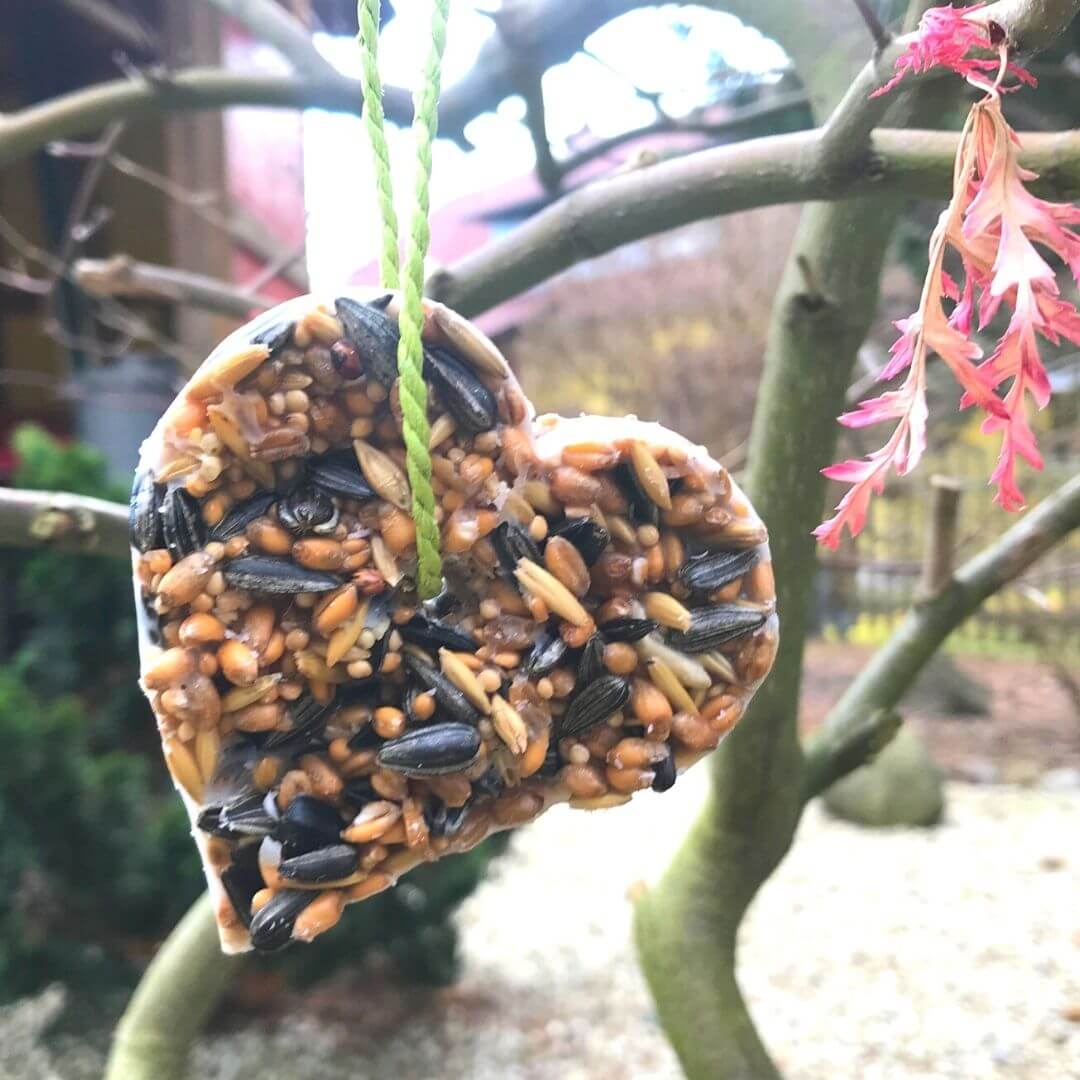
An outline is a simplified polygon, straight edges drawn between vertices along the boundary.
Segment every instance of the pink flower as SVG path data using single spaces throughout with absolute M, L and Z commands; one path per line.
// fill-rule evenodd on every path
M 965 8 L 941 7 L 929 9 L 922 17 L 914 39 L 894 63 L 894 77 L 870 96 L 875 97 L 888 93 L 908 74 L 921 74 L 937 66 L 945 66 L 978 85 L 990 87 L 1000 62 L 993 58 L 968 56 L 973 50 L 996 51 L 987 26 L 977 17 L 984 4 L 978 3 Z M 1035 80 L 1027 71 L 1010 63 L 1007 70 L 1023 82 L 1034 85 Z
M 884 393 L 840 417 L 842 425 L 859 428 L 886 421 L 897 423 L 886 445 L 861 461 L 850 461 L 822 470 L 827 477 L 851 484 L 832 517 L 814 532 L 821 542 L 835 549 L 846 526 L 854 537 L 863 527 L 872 495 L 881 492 L 890 467 L 901 476 L 914 469 L 926 444 L 925 370 L 928 354 L 938 354 L 963 389 L 960 408 L 977 406 L 987 413 L 982 432 L 1000 435 L 1002 442 L 991 481 L 996 487 L 995 501 L 1006 510 L 1022 510 L 1025 500 L 1015 477 L 1018 456 L 1038 470 L 1043 464 L 1027 412 L 1029 401 L 1041 410 L 1050 400 L 1050 383 L 1039 353 L 1039 338 L 1055 343 L 1064 338 L 1080 345 L 1080 311 L 1060 297 L 1055 275 L 1042 250 L 1056 254 L 1080 286 L 1080 235 L 1071 226 L 1080 225 L 1080 207 L 1037 199 L 1024 186 L 1036 176 L 1019 164 L 1019 142 L 1003 117 L 998 89 L 991 85 L 986 96 L 974 105 L 957 153 L 956 189 L 931 238 L 929 269 L 918 311 L 895 324 L 900 332 L 880 379 L 887 380 L 907 371 L 902 387 Z M 973 40 L 970 29 L 959 25 L 964 13 L 940 8 L 923 28 L 925 50 L 905 53 L 923 63 L 930 54 L 956 70 L 962 44 Z M 977 365 L 983 353 L 971 337 L 976 319 L 981 329 L 1004 307 L 1011 312 L 1009 323 L 990 356 Z M 949 247 L 959 256 L 963 280 L 954 280 L 942 268 Z M 922 70 L 912 58 L 905 69 Z M 946 315 L 944 301 L 954 304 Z

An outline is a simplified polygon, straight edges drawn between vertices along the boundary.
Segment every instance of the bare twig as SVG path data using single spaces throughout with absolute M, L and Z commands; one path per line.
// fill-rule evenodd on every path
M 64 6 L 84 20 L 102 30 L 123 47 L 138 54 L 151 54 L 157 51 L 155 42 L 143 24 L 136 18 L 119 10 L 107 0 L 61 0 Z
M 300 21 L 274 0 L 202 0 L 224 15 L 241 23 L 255 36 L 271 45 L 284 56 L 299 74 L 315 79 L 336 78 L 337 71 L 318 51 L 309 33 Z
M 572 265 L 644 237 L 705 218 L 778 203 L 841 199 L 868 193 L 902 192 L 923 196 L 943 196 L 950 190 L 956 137 L 954 133 L 906 130 L 879 130 L 872 135 L 869 153 L 843 171 L 836 170 L 824 128 L 716 147 L 605 180 L 572 192 L 512 232 L 431 276 L 427 286 L 429 293 L 465 314 L 476 314 L 520 293 Z M 1039 190 L 1054 197 L 1068 197 L 1080 192 L 1080 131 L 1067 133 L 1022 135 L 1025 165 L 1046 175 Z
M 254 312 L 271 306 L 273 301 L 253 293 L 250 287 L 241 288 L 216 278 L 138 261 L 124 255 L 115 255 L 107 259 L 80 259 L 73 265 L 72 278 L 84 292 L 97 297 L 120 297 L 158 300 L 187 305 L 244 319 Z
M 736 109 L 722 120 L 712 121 L 681 119 L 663 116 L 648 124 L 598 141 L 560 160 L 557 165 L 561 177 L 565 177 L 596 158 L 603 157 L 629 142 L 634 142 L 657 135 L 673 133 L 698 134 L 718 139 L 733 140 L 767 121 L 772 125 L 781 124 L 789 118 L 809 117 L 809 100 L 804 91 L 794 91 Z M 804 121 L 797 126 L 807 126 Z
M 884 50 L 891 42 L 892 36 L 882 23 L 871 3 L 871 0 L 852 0 L 855 6 L 866 25 L 872 37 L 877 52 Z
M 991 595 L 1009 583 L 1080 524 L 1080 476 L 1076 476 L 1035 507 L 997 541 L 960 567 L 948 584 L 929 599 L 917 603 L 882 648 L 874 656 L 829 713 L 820 730 L 806 746 L 805 796 L 810 799 L 839 777 L 837 762 L 854 733 L 881 718 L 883 723 L 944 640 Z M 851 761 L 852 768 L 861 762 Z
M 0 546 L 33 548 L 44 547 L 67 551 L 125 557 L 129 551 L 127 509 L 121 505 L 99 499 L 62 493 L 0 488 Z
M 530 69 L 522 78 L 521 91 L 526 105 L 526 122 L 535 150 L 537 175 L 543 187 L 548 191 L 556 191 L 559 185 L 562 172 L 553 155 L 547 131 L 544 99 L 540 73 Z

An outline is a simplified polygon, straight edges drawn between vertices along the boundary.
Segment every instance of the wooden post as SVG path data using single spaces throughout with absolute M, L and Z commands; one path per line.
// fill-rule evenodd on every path
M 923 555 L 922 570 L 917 592 L 919 599 L 936 595 L 951 579 L 955 563 L 955 551 L 962 484 L 957 479 L 936 473 L 930 478 L 931 494 L 931 509 Z

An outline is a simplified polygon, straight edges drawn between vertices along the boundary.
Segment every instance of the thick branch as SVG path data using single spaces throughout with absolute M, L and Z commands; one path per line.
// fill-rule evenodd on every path
M 914 33 L 896 39 L 872 58 L 853 81 L 827 124 L 826 137 L 838 159 L 858 155 L 874 128 L 880 124 L 894 101 L 893 94 L 875 98 L 870 95 L 892 77 L 895 61 L 913 40 Z M 1053 40 L 1069 25 L 1080 9 L 1080 0 L 999 0 L 980 10 L 979 17 L 991 20 L 1004 29 L 1014 51 L 1025 52 L 1041 48 Z M 906 89 L 916 85 L 921 79 L 941 77 L 948 69 L 934 68 L 924 76 L 907 78 L 902 86 Z
M 709 149 L 596 183 L 570 194 L 507 235 L 430 277 L 427 292 L 465 314 L 480 312 L 522 292 L 566 268 L 631 241 L 706 218 L 775 203 L 830 200 L 872 193 L 902 193 L 923 196 L 945 196 L 950 189 L 957 136 L 946 132 L 883 130 L 873 133 L 870 153 L 840 174 L 823 153 L 824 130 L 816 129 Z M 1080 193 L 1080 132 L 1023 135 L 1025 164 L 1044 176 L 1037 187 L 1042 194 L 1060 198 Z
M 336 70 L 319 52 L 306 28 L 284 7 L 273 0 L 202 0 L 223 14 L 242 24 L 255 36 L 272 46 L 285 57 L 298 73 L 316 80 L 326 80 L 336 78 Z
M 186 1062 L 193 1040 L 243 963 L 243 959 L 222 955 L 212 904 L 207 893 L 202 895 L 163 943 L 142 978 L 116 1030 L 106 1072 L 106 1080 L 178 1080 L 187 1074 Z
M 1080 476 L 1075 477 L 1033 509 L 996 542 L 963 565 L 935 596 L 915 605 L 885 645 L 874 656 L 830 712 L 820 730 L 807 747 L 806 797 L 813 797 L 844 772 L 837 770 L 837 761 L 855 731 L 867 724 L 867 718 L 894 708 L 945 639 L 992 594 L 1007 585 L 1080 524 Z M 852 768 L 861 762 L 848 761 Z
M 72 267 L 72 278 L 83 291 L 93 296 L 150 299 L 191 306 L 244 319 L 272 305 L 271 301 L 230 283 L 208 276 L 137 261 L 126 255 L 116 255 L 106 259 L 79 259 Z
M 58 550 L 126 557 L 129 550 L 127 508 L 118 504 L 95 498 L 64 493 L 0 488 L 0 547 L 49 547 Z

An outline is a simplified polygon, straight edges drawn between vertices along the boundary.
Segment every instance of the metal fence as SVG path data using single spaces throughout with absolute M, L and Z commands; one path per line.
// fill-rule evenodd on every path
M 1017 520 L 992 503 L 992 492 L 986 487 L 987 455 L 983 445 L 961 442 L 934 456 L 920 475 L 896 481 L 872 504 L 865 531 L 853 542 L 845 542 L 837 552 L 821 552 L 815 629 L 826 637 L 868 644 L 881 643 L 899 622 L 915 597 L 931 522 L 931 475 L 937 471 L 960 482 L 962 490 L 955 556 L 956 566 L 987 546 Z M 947 647 L 953 651 L 1015 656 L 1075 655 L 1080 664 L 1080 534 L 1079 530 L 1057 546 L 1019 578 L 989 599 L 982 609 L 953 633 Z M 1025 471 L 1022 485 L 1031 507 L 1080 469 L 1080 460 L 1072 458 L 1048 462 L 1044 472 Z

